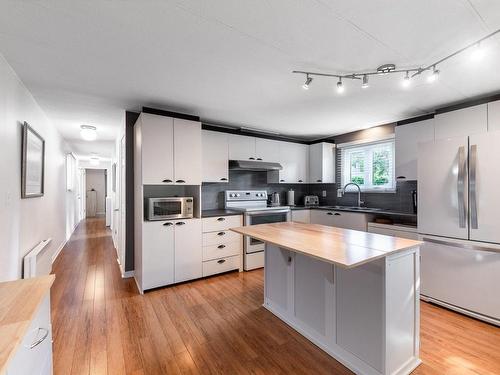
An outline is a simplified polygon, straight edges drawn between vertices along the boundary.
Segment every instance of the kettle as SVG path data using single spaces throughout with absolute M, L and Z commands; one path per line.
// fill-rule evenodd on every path
M 274 192 L 271 194 L 270 201 L 270 205 L 273 206 L 279 206 L 280 204 L 280 194 L 278 192 Z

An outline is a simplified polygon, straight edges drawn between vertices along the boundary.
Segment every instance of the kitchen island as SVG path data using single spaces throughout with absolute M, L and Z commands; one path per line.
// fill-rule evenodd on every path
M 421 242 L 399 238 L 314 224 L 285 222 L 241 227 L 231 230 L 265 242 L 265 268 L 264 307 L 357 374 L 408 374 L 420 364 L 419 353 L 419 249 Z

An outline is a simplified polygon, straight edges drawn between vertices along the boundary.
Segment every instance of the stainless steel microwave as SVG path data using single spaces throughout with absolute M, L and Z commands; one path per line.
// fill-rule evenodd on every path
M 146 213 L 146 219 L 150 221 L 159 220 L 182 219 L 193 218 L 193 197 L 164 197 L 162 198 L 147 198 Z

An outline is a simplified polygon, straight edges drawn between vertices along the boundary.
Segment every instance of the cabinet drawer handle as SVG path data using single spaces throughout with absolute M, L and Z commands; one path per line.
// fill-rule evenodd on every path
M 226 247 L 226 245 L 221 245 L 217 246 L 218 249 L 222 249 Z
M 226 178 L 220 178 L 220 181 L 228 181 L 228 179 Z
M 249 157 L 249 160 L 255 160 L 255 158 L 253 157 Z
M 168 183 L 172 183 L 173 181 L 169 179 L 166 179 L 161 182 Z
M 225 232 L 218 232 L 217 234 L 218 236 L 222 236 L 226 234 Z
M 217 262 L 218 264 L 222 264 L 226 262 L 226 260 L 224 259 L 219 260 Z
M 176 180 L 176 183 L 185 183 L 185 180 Z
M 304 181 L 302 180 L 298 180 L 299 183 L 302 183 Z
M 341 216 L 341 214 L 336 212 L 336 213 L 333 214 L 336 216 Z
M 331 212 L 327 212 L 327 215 L 331 215 L 330 216 L 334 214 Z
M 181 226 L 181 225 L 185 225 L 187 223 L 183 222 L 177 222 L 176 225 Z
M 216 220 L 220 222 L 225 221 L 225 218 L 224 217 L 220 217 Z
M 171 226 L 174 224 L 170 222 L 167 222 L 162 225 L 167 226 Z
M 40 344 L 47 338 L 49 334 L 49 330 L 48 330 L 44 328 L 38 328 L 38 332 L 39 334 L 41 330 L 43 333 L 42 337 L 41 337 L 32 343 L 31 344 L 28 348 L 33 349 Z
M 323 182 L 321 181 L 323 180 L 320 179 L 316 180 L 316 182 Z
M 406 179 L 406 177 L 404 176 L 397 176 L 396 179 Z
M 260 161 L 264 160 L 262 158 L 257 158 L 256 160 Z

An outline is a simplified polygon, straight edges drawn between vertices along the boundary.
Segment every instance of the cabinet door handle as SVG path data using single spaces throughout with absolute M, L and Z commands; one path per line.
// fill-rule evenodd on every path
M 226 262 L 226 260 L 224 259 L 219 260 L 217 262 L 218 264 L 222 264 Z
M 176 225 L 181 226 L 181 225 L 185 225 L 187 223 L 183 222 L 177 222 Z
M 217 246 L 218 249 L 222 249 L 226 247 L 225 245 L 221 245 Z
M 176 180 L 176 183 L 185 183 L 185 180 Z
M 264 160 L 262 158 L 257 158 L 256 160 L 260 161 Z
M 225 232 L 218 232 L 217 234 L 218 236 L 222 236 L 225 235 Z
M 285 182 L 285 180 L 283 179 L 281 179 L 280 182 Z
M 217 221 L 221 222 L 226 220 L 225 219 L 224 217 L 220 217 L 216 219 L 218 220 Z
M 336 216 L 341 216 L 341 214 L 337 212 L 333 214 Z
M 331 215 L 330 216 L 334 214 L 331 212 L 327 212 L 327 215 Z
M 321 179 L 317 179 L 316 182 L 322 182 L 322 180 Z
M 298 180 L 299 183 L 302 183 L 304 181 L 302 180 Z
M 166 179 L 161 182 L 165 183 L 172 183 L 173 181 L 169 179 Z
M 249 157 L 249 160 L 255 160 L 255 158 L 253 157 Z
M 290 256 L 289 255 L 287 260 L 289 265 L 290 264 L 292 263 L 292 257 Z
M 220 178 L 220 181 L 228 181 L 228 179 L 226 178 Z
M 167 226 L 171 226 L 174 224 L 170 222 L 167 222 L 162 225 Z
M 38 328 L 38 333 L 43 332 L 43 335 L 32 343 L 30 344 L 29 348 L 32 349 L 33 349 L 40 344 L 47 338 L 49 334 L 49 330 L 44 328 Z
M 406 177 L 404 176 L 397 176 L 396 179 L 406 179 Z

